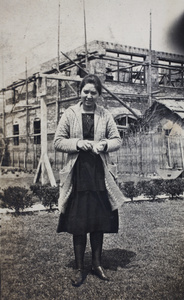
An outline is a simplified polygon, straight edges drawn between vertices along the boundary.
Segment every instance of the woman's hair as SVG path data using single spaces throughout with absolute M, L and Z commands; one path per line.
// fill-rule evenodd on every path
M 89 83 L 94 85 L 99 94 L 100 95 L 101 95 L 102 89 L 102 84 L 98 76 L 93 74 L 89 74 L 85 76 L 81 82 L 80 87 L 80 92 L 81 92 L 84 86 Z

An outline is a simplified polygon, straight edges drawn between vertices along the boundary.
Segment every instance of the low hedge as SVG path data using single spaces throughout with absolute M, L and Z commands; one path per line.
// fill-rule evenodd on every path
M 157 179 L 149 180 L 145 180 L 139 181 L 136 185 L 133 181 L 123 182 L 125 183 L 120 183 L 120 188 L 125 196 L 133 201 L 133 197 L 134 198 L 138 196 L 143 195 L 147 197 L 151 200 L 153 201 L 157 199 L 159 195 L 164 195 L 164 194 L 168 195 L 170 199 L 173 199 L 184 193 L 184 179 L 180 178 L 176 178 L 178 179 L 169 180 Z
M 132 181 L 128 181 L 128 182 L 121 183 L 120 185 L 120 189 L 121 189 L 123 193 L 126 197 L 131 199 L 132 202 L 134 200 L 132 199 L 140 195 L 141 193 L 141 192 L 138 186 Z
M 4 208 L 14 209 L 16 214 L 18 214 L 26 208 L 31 207 L 34 203 L 33 199 L 34 199 L 35 195 L 43 205 L 51 210 L 53 209 L 53 204 L 57 205 L 57 203 L 59 196 L 59 186 L 53 187 L 49 185 L 34 184 L 30 186 L 30 190 L 23 187 L 16 186 L 10 187 L 3 189 L 0 193 L 0 197 L 1 207 Z
M 19 214 L 21 209 L 23 211 L 25 208 L 30 207 L 33 205 L 32 196 L 29 190 L 23 187 L 15 186 L 11 187 L 9 187 L 3 190 L 3 191 L 0 195 L 1 200 L 2 204 L 2 207 L 12 209 L 14 209 L 16 214 Z
M 176 178 L 178 179 L 169 180 L 165 180 L 164 183 L 164 188 L 165 194 L 169 195 L 170 198 L 173 199 L 177 197 L 183 193 L 184 191 L 184 179 L 180 178 Z
M 44 206 L 49 208 L 51 210 L 53 209 L 53 205 L 56 205 L 58 201 L 59 195 L 59 186 L 53 187 L 47 184 L 45 185 L 37 184 L 33 184 L 35 185 L 31 185 L 30 188 L 33 194 L 36 195 Z
M 24 209 L 33 205 L 33 196 L 36 196 L 43 205 L 51 210 L 52 210 L 54 205 L 57 205 L 58 200 L 59 196 L 59 185 L 55 187 L 52 187 L 49 185 L 34 184 L 30 186 L 30 190 L 22 187 L 17 186 L 9 187 L 0 192 L 1 207 L 7 208 L 14 209 L 17 214 L 19 214 L 21 209 L 23 211 Z M 164 180 L 160 179 L 139 181 L 137 184 L 135 182 L 131 181 L 120 183 L 120 188 L 125 196 L 133 201 L 134 198 L 143 195 L 147 197 L 153 201 L 156 200 L 159 195 L 168 195 L 170 199 L 173 199 L 184 193 L 184 179 L 180 178 L 170 180 Z

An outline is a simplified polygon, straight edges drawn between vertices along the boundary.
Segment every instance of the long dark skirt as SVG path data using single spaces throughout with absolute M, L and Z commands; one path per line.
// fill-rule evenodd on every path
M 105 187 L 104 178 L 104 174 L 102 162 L 100 156 L 90 154 L 90 153 L 81 152 L 77 160 L 76 164 L 74 168 L 73 177 L 73 190 L 68 201 L 65 213 L 60 215 L 58 227 L 56 232 L 66 232 L 77 235 L 85 234 L 91 232 L 101 231 L 105 233 L 117 233 L 119 225 L 118 218 L 118 210 L 112 211 L 107 192 Z

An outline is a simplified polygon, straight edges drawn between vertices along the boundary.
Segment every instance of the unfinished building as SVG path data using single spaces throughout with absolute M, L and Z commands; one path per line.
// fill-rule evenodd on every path
M 60 153 L 56 153 L 53 147 L 53 138 L 57 124 L 61 115 L 66 108 L 79 100 L 79 87 L 81 79 L 86 75 L 85 71 L 96 74 L 100 77 L 104 87 L 102 95 L 99 100 L 100 104 L 104 106 L 112 113 L 122 137 L 122 140 L 128 128 L 134 124 L 138 118 L 142 117 L 147 109 L 153 104 L 154 100 L 169 98 L 177 101 L 177 99 L 184 100 L 184 77 L 183 72 L 184 56 L 145 49 L 98 41 L 93 41 L 87 45 L 88 52 L 86 56 L 84 45 L 80 47 L 60 56 L 59 60 L 56 58 L 45 63 L 38 67 L 37 73 L 32 74 L 28 73 L 25 78 L 12 83 L 1 91 L 3 98 L 3 111 L 1 115 L 2 127 L 1 132 L 2 136 L 1 151 L 1 164 L 5 166 L 11 166 L 30 169 L 36 169 L 38 165 L 41 153 L 41 144 L 44 138 L 40 135 L 45 127 L 47 149 L 49 162 L 53 168 L 58 169 L 64 164 L 64 156 Z M 44 98 L 45 108 L 41 107 L 43 97 Z M 118 157 L 118 162 L 120 162 L 122 154 Z M 154 167 L 149 172 L 155 172 Z M 122 173 L 126 170 L 120 169 Z

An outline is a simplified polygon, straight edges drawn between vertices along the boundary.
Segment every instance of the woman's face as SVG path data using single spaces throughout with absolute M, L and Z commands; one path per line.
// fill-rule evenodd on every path
M 94 110 L 95 106 L 95 104 L 99 96 L 99 94 L 94 85 L 95 84 L 87 83 L 83 88 L 81 91 L 81 99 L 83 103 L 83 109 L 86 110 Z

